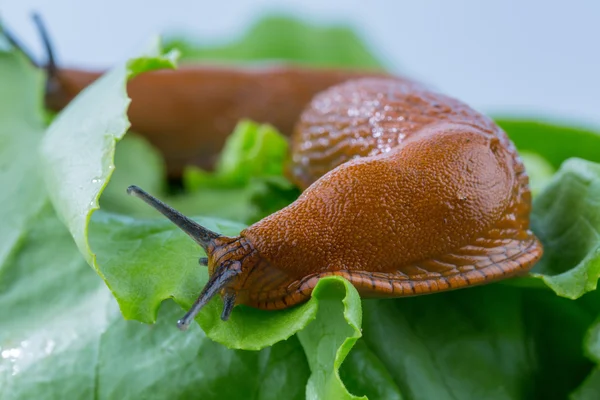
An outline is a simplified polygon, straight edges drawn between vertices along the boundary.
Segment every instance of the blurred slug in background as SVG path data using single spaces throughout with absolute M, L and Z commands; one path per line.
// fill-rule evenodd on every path
M 186 64 L 175 71 L 154 71 L 136 77 L 129 82 L 127 90 L 132 101 L 128 113 L 133 131 L 147 138 L 164 155 L 170 177 L 179 177 L 184 167 L 190 165 L 208 168 L 212 166 L 227 137 L 234 129 L 237 123 L 244 118 L 263 123 L 269 123 L 287 136 L 291 135 L 296 121 L 304 108 L 317 93 L 339 83 L 355 78 L 366 76 L 385 76 L 383 71 L 310 67 L 287 64 L 251 67 L 204 65 Z M 50 110 L 60 111 L 85 88 L 101 76 L 105 72 L 57 67 L 48 33 L 39 15 L 34 14 L 34 19 L 43 39 L 47 56 L 47 78 L 46 105 Z M 7 32 L 15 45 L 23 49 L 14 36 Z M 32 57 L 28 55 L 34 64 L 41 66 Z
M 239 119 L 248 118 L 273 125 L 291 137 L 291 152 L 288 177 L 305 192 L 293 203 L 242 231 L 238 237 L 227 237 L 208 230 L 133 185 L 127 191 L 149 203 L 193 238 L 209 255 L 200 262 L 208 266 L 210 278 L 193 307 L 178 324 L 185 329 L 201 309 L 217 293 L 225 299 L 222 319 L 226 320 L 237 303 L 263 309 L 284 309 L 308 300 L 319 278 L 335 275 L 348 279 L 364 297 L 403 297 L 438 292 L 492 282 L 527 272 L 542 257 L 542 245 L 529 229 L 531 197 L 526 171 L 513 143 L 494 122 L 459 101 L 434 92 L 417 82 L 379 72 L 285 66 L 275 67 L 227 67 L 188 65 L 176 71 L 161 71 L 141 75 L 130 82 L 128 92 L 133 101 L 129 113 L 133 129 L 146 137 L 164 153 L 171 176 L 178 176 L 185 165 L 208 166 Z M 100 76 L 100 72 L 57 68 L 47 35 L 43 34 L 48 54 L 47 105 L 59 111 L 84 88 Z

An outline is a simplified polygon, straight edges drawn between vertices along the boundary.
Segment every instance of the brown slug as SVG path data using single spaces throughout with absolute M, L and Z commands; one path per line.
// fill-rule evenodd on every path
M 320 82 L 304 92 L 289 89 L 296 78 L 285 82 L 286 90 L 272 89 L 279 75 L 272 70 L 212 69 L 182 70 L 181 75 L 156 73 L 141 76 L 132 83 L 132 117 L 140 118 L 133 125 L 149 127 L 163 118 L 159 129 L 192 122 L 173 118 L 183 112 L 188 116 L 212 114 L 213 121 L 230 118 L 255 117 L 248 110 L 258 112 L 260 122 L 277 122 L 282 108 L 296 109 L 311 92 L 327 84 L 331 86 L 312 98 L 294 124 L 288 175 L 304 191 L 295 202 L 243 230 L 238 237 L 227 237 L 208 230 L 133 185 L 127 190 L 157 209 L 203 247 L 208 257 L 200 260 L 208 266 L 209 279 L 190 311 L 177 323 L 184 330 L 206 303 L 218 293 L 225 300 L 221 318 L 226 321 L 237 303 L 268 310 L 285 309 L 308 300 L 320 277 L 336 275 L 349 280 L 364 297 L 403 297 L 445 291 L 492 282 L 527 272 L 542 255 L 542 245 L 529 229 L 531 198 L 526 171 L 513 143 L 493 121 L 460 102 L 406 79 L 387 77 L 352 78 L 345 73 L 320 81 L 314 70 L 295 69 L 307 86 L 314 80 Z M 155 133 L 164 141 L 181 140 L 170 135 L 184 135 L 189 145 L 217 148 L 202 131 L 190 132 L 183 128 Z M 154 112 L 141 94 L 155 91 L 158 84 L 168 95 L 163 100 L 161 113 Z M 181 163 L 189 162 L 191 152 L 178 159 Z M 207 92 L 205 87 L 213 81 L 214 87 Z M 220 74 L 229 78 L 211 80 Z
M 320 277 L 335 275 L 347 278 L 364 297 L 402 297 L 444 291 L 496 281 L 526 272 L 542 256 L 542 245 L 528 228 L 531 199 L 526 172 L 514 146 L 504 132 L 490 120 L 457 100 L 435 93 L 416 83 L 401 78 L 364 78 L 339 84 L 316 96 L 299 118 L 292 139 L 290 176 L 305 191 L 295 202 L 242 231 L 238 237 L 226 237 L 205 229 L 134 186 L 128 189 L 129 193 L 138 196 L 167 216 L 206 250 L 210 278 L 193 307 L 178 324 L 186 328 L 201 308 L 217 293 L 221 293 L 225 302 L 222 318 L 227 319 L 236 303 L 264 309 L 283 309 L 307 300 Z

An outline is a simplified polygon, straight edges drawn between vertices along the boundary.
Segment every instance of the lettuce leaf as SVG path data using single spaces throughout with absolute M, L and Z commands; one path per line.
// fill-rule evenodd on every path
M 531 219 L 531 227 L 543 244 L 545 251 L 542 259 L 534 268 L 529 278 L 516 280 L 517 284 L 539 286 L 539 281 L 553 290 L 560 296 L 576 299 L 588 292 L 595 290 L 600 273 L 600 218 L 598 198 L 600 187 L 600 154 L 593 149 L 600 149 L 600 133 L 545 123 L 504 119 L 500 119 L 499 123 L 530 160 L 528 166 L 533 165 L 532 186 L 538 189 L 533 204 Z M 549 179 L 549 174 L 555 166 L 561 169 Z
M 201 214 L 207 209 L 207 202 L 213 198 L 217 198 L 217 204 L 208 206 L 211 211 L 221 206 L 228 211 L 227 218 L 248 223 L 253 223 L 293 202 L 301 192 L 284 176 L 285 165 L 289 152 L 287 140 L 273 127 L 265 124 L 261 125 L 250 121 L 240 121 L 234 131 L 228 139 L 216 164 L 214 171 L 205 171 L 195 167 L 189 167 L 184 171 L 183 182 L 187 192 L 185 197 L 174 198 L 170 201 L 178 208 L 193 214 L 197 213 Z M 237 205 L 233 207 L 230 202 L 224 205 L 223 198 L 233 198 Z M 236 209 L 239 214 L 233 214 L 232 208 Z M 216 215 L 223 216 L 224 212 L 217 212 Z M 235 197 L 229 194 L 235 192 Z
M 127 130 L 125 85 L 127 76 L 148 68 L 172 66 L 172 56 L 163 57 L 155 46 L 150 54 L 121 66 L 97 82 L 60 115 L 42 140 L 41 76 L 14 53 L 0 53 L 0 84 L 13 90 L 0 93 L 0 182 L 13 190 L 6 199 L 10 208 L 0 216 L 11 223 L 0 228 L 1 253 L 0 266 L 0 392 L 4 398 L 68 397 L 213 398 L 414 398 L 564 398 L 579 386 L 574 396 L 588 396 L 598 389 L 596 325 L 591 325 L 600 313 L 595 291 L 573 301 L 594 287 L 597 279 L 598 163 L 574 159 L 566 162 L 550 181 L 548 177 L 566 158 L 577 156 L 597 161 L 585 146 L 597 145 L 595 133 L 547 128 L 556 144 L 536 143 L 547 135 L 544 126 L 526 122 L 503 123 L 517 144 L 530 153 L 528 164 L 542 166 L 532 176 L 533 183 L 541 182 L 534 205 L 533 227 L 546 245 L 546 257 L 522 287 L 503 284 L 406 299 L 360 301 L 354 288 L 341 278 L 322 279 L 309 303 L 276 313 L 238 306 L 227 324 L 219 319 L 221 299 L 214 299 L 198 317 L 199 324 L 183 335 L 173 324 L 184 308 L 189 306 L 206 280 L 206 270 L 196 264 L 203 251 L 162 218 L 146 219 L 153 214 L 123 196 L 126 185 L 143 183 L 167 198 L 176 200 L 164 190 L 162 162 L 143 140 L 125 139 L 117 153 L 117 173 L 99 202 L 108 209 L 94 212 L 100 195 L 112 174 L 116 142 Z M 256 182 L 282 178 L 282 147 L 277 135 L 265 134 L 269 129 L 246 122 L 232 138 L 220 168 L 190 183 L 199 197 L 209 189 L 230 208 L 240 208 L 239 221 L 250 218 L 250 210 L 265 212 L 272 188 L 234 203 L 234 198 Z M 210 228 L 233 236 L 245 226 L 241 223 L 216 217 L 209 203 L 199 201 L 189 213 Z M 551 287 L 556 291 L 532 289 L 531 280 Z M 560 146 L 570 140 L 580 140 L 580 146 Z M 85 265 L 87 260 L 107 285 Z M 152 327 L 122 318 L 154 323 Z M 36 152 L 41 140 L 41 158 Z M 586 336 L 586 354 L 581 348 Z
M 129 125 L 126 116 L 128 101 L 124 91 L 127 78 L 147 68 L 172 66 L 172 55 L 162 56 L 153 48 L 154 59 L 146 57 L 131 60 L 124 66 L 118 67 L 90 86 L 55 119 L 42 141 L 39 162 L 42 168 L 48 194 L 56 214 L 50 210 L 47 217 L 53 225 L 52 231 L 60 231 L 56 226 L 56 217 L 65 224 L 82 256 L 105 281 L 115 297 L 124 316 L 148 322 L 154 322 L 161 301 L 172 297 L 186 308 L 190 305 L 206 280 L 206 270 L 197 267 L 198 250 L 191 247 L 191 241 L 164 220 L 137 220 L 119 215 L 97 212 L 99 196 L 111 176 L 116 143 L 124 134 Z M 303 306 L 276 313 L 238 307 L 227 324 L 219 320 L 216 301 L 197 318 L 208 336 L 232 348 L 259 350 L 289 338 L 316 318 L 319 299 L 315 298 Z M 81 370 L 87 383 L 79 385 L 74 381 L 74 385 L 81 390 L 99 392 L 100 388 L 89 389 L 89 382 L 98 382 L 97 370 L 101 365 L 98 339 L 93 338 L 91 348 L 84 346 L 91 354 L 87 361 L 83 356 L 79 362 L 87 362 L 88 367 Z M 242 228 L 226 221 L 204 220 L 204 224 L 217 231 L 232 234 Z M 9 348 L 3 353 L 8 362 L 14 364 L 21 361 L 24 346 L 15 346 L 7 338 Z M 100 332 L 107 328 L 107 315 L 100 314 L 93 331 Z M 355 292 L 353 308 L 347 315 L 355 315 L 361 307 Z M 332 284 L 324 280 L 316 291 L 327 293 Z M 328 390 L 322 385 L 329 385 L 329 380 L 313 385 L 317 391 Z M 41 255 L 37 257 L 33 266 L 44 269 Z M 60 249 L 62 255 L 73 254 L 55 243 L 53 248 Z M 43 255 L 52 250 L 48 247 L 38 246 Z M 11 336 L 22 336 L 23 332 L 9 331 Z M 75 315 L 79 318 L 88 308 L 84 307 Z M 62 246 L 73 245 L 70 241 L 61 240 Z M 342 330 L 338 342 L 346 341 Z M 337 377 L 340 392 L 345 390 Z M 36 255 L 31 250 L 21 256 Z M 14 393 L 19 393 L 19 385 L 15 384 Z M 336 356 L 338 365 L 344 356 Z M 279 137 L 267 132 L 266 137 Z M 351 342 L 343 347 L 349 350 Z M 335 376 L 336 370 L 327 371 Z M 255 131 L 265 133 L 264 128 Z M 78 307 L 84 304 L 74 301 Z M 18 380 L 10 379 L 11 385 Z
M 373 55 L 373 46 L 367 47 L 354 31 L 345 25 L 331 26 L 318 26 L 304 22 L 292 17 L 282 16 L 267 16 L 260 19 L 240 38 L 227 44 L 217 46 L 194 42 L 183 36 L 167 38 L 166 43 L 166 50 L 176 49 L 182 52 L 182 60 L 187 61 L 210 60 L 233 63 L 259 61 L 282 61 L 319 67 L 357 68 L 368 69 L 382 69 L 382 62 Z
M 14 152 L 9 160 L 24 168 L 9 168 L 3 177 L 10 188 L 16 183 L 31 184 L 42 193 L 22 213 L 28 218 L 20 222 L 17 241 L 1 264 L 0 289 L 0 392 L 3 398 L 107 398 L 122 397 L 186 398 L 199 394 L 204 398 L 247 398 L 249 392 L 257 399 L 286 398 L 303 398 L 309 371 L 302 348 L 295 337 L 258 352 L 232 351 L 207 338 L 198 327 L 192 327 L 188 335 L 182 335 L 172 324 L 181 311 L 170 301 L 161 308 L 161 320 L 153 327 L 123 320 L 113 296 L 96 274 L 85 264 L 85 237 L 74 241 L 73 234 L 87 231 L 87 227 L 78 230 L 77 219 L 59 218 L 46 193 L 41 176 L 35 181 L 41 161 L 35 152 L 42 137 L 41 117 L 43 113 L 41 102 L 43 83 L 39 73 L 15 53 L 0 53 L 1 83 L 15 82 L 15 90 L 0 93 L 5 114 L 0 122 L 4 129 L 0 130 L 0 143 Z M 99 212 L 94 215 L 92 225 L 107 228 L 103 221 L 112 221 L 111 234 L 119 233 L 120 216 Z M 123 106 L 119 114 L 103 114 L 109 121 L 98 118 L 95 122 L 110 122 L 104 128 L 127 125 L 111 124 L 110 119 L 123 119 L 126 102 L 120 102 Z M 147 225 L 139 224 L 136 233 L 138 240 L 147 232 L 151 236 L 156 223 L 165 225 L 163 221 L 153 221 Z M 72 123 L 81 110 L 63 114 L 59 123 L 68 128 L 81 126 Z M 10 201 L 27 200 L 31 190 L 26 186 L 20 191 L 11 191 Z M 113 86 L 107 91 L 117 95 L 123 86 L 106 79 L 97 84 Z M 89 96 L 101 103 L 106 91 L 91 88 Z M 108 155 L 114 147 L 114 136 L 110 136 L 103 142 Z M 109 242 L 117 238 L 106 235 L 104 243 L 110 250 L 105 255 L 113 256 Z M 60 157 L 61 148 L 55 148 L 58 166 L 66 159 Z M 65 196 L 65 202 L 78 202 L 77 196 Z M 18 117 L 18 124 L 8 124 L 13 116 Z M 2 240 L 16 234 L 3 232 Z M 33 167 L 23 161 L 27 155 Z M 7 96 L 18 94 L 10 102 Z M 60 193 L 61 187 L 50 187 Z M 122 132 L 111 130 L 117 137 Z M 224 222 L 225 229 L 232 224 Z
M 523 160 L 528 175 L 530 179 L 530 189 L 533 197 L 536 197 L 541 191 L 552 179 L 556 171 L 552 165 L 543 157 L 539 154 L 524 150 L 519 152 L 520 155 Z
M 498 116 L 496 121 L 507 133 L 520 151 L 535 153 L 542 156 L 554 169 L 558 169 L 567 158 L 577 157 L 595 162 L 600 162 L 600 153 L 597 149 L 600 144 L 600 132 L 596 129 L 587 129 L 574 127 L 559 123 L 545 122 L 533 120 L 511 118 Z
M 0 222 L 0 277 L 5 263 L 12 253 L 18 248 L 20 240 L 26 232 L 30 220 L 37 214 L 46 201 L 46 195 L 36 157 L 32 157 L 38 146 L 44 131 L 43 116 L 41 112 L 42 74 L 29 70 L 26 58 L 0 50 L 0 81 L 2 89 L 0 99 L 0 171 Z
M 364 316 L 364 342 L 385 367 L 406 398 L 417 399 L 501 399 L 564 398 L 583 378 L 589 369 L 589 363 L 584 358 L 579 344 L 592 318 L 577 307 L 572 301 L 555 297 L 550 293 L 526 290 L 497 284 L 484 287 L 447 293 L 396 300 L 371 300 L 363 302 Z M 568 330 L 556 328 L 552 324 L 569 326 Z
M 572 394 L 571 398 L 575 400 L 590 400 L 598 398 L 600 394 L 600 367 L 597 366 L 588 376 L 581 386 Z M 589 359 L 598 364 L 600 363 L 600 319 L 598 317 L 587 333 L 584 343 L 584 348 Z M 597 311 L 600 307 L 600 299 L 596 293 L 598 292 L 594 292 L 594 307 Z
M 161 307 L 157 324 L 152 326 L 124 320 L 111 293 L 83 259 L 68 230 L 61 222 L 48 204 L 35 218 L 35 222 L 22 241 L 20 250 L 5 267 L 5 273 L 0 284 L 0 318 L 2 325 L 0 332 L 0 391 L 2 399 L 55 398 L 155 398 L 184 399 L 197 396 L 208 399 L 231 398 L 247 398 L 248 393 L 253 393 L 255 399 L 302 398 L 309 371 L 302 348 L 295 337 L 259 352 L 231 351 L 206 337 L 198 326 L 192 326 L 185 336 L 175 328 L 173 322 L 182 311 L 170 300 Z
M 189 167 L 184 173 L 184 185 L 188 191 L 196 191 L 205 187 L 243 187 L 253 178 L 276 177 L 282 177 L 284 172 L 284 164 L 287 158 L 288 150 L 287 140 L 270 125 L 260 125 L 251 121 L 240 121 L 229 138 L 215 166 L 215 171 L 208 172 L 195 167 Z
M 361 335 L 362 314 L 359 295 L 355 288 L 346 280 L 336 277 L 322 279 L 314 290 L 311 301 L 317 300 L 319 304 L 319 310 L 315 320 L 310 323 L 306 328 L 298 333 L 298 337 L 305 351 L 312 374 L 307 384 L 306 397 L 310 399 L 352 399 L 359 398 L 349 393 L 340 379 L 339 369 L 356 341 Z
M 87 261 L 96 268 L 93 254 L 89 246 L 87 236 L 87 226 L 92 213 L 99 208 L 98 201 L 100 193 L 107 183 L 114 168 L 113 162 L 115 143 L 123 137 L 130 125 L 125 112 L 131 100 L 127 97 L 125 86 L 127 79 L 145 71 L 167 67 L 174 68 L 174 60 L 177 56 L 174 51 L 164 56 L 160 55 L 159 44 L 156 40 L 150 48 L 147 55 L 132 59 L 126 64 L 115 68 L 81 93 L 52 123 L 42 141 L 40 161 L 46 186 L 53 205 L 62 221 L 66 224 Z
M 531 275 L 541 280 L 559 295 L 574 299 L 596 289 L 600 271 L 600 164 L 573 158 L 565 162 L 552 181 L 535 200 L 532 218 L 532 228 L 545 245 L 545 253 L 542 259 L 535 267 Z

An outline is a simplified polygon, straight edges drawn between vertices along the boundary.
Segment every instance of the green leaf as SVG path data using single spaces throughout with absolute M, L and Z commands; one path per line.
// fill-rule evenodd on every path
M 580 388 L 577 389 L 570 397 L 570 399 L 575 400 L 597 400 L 600 396 L 600 368 L 597 367 L 587 378 Z
M 166 170 L 162 156 L 146 139 L 130 132 L 119 142 L 115 152 L 115 160 L 114 164 L 118 166 L 114 171 L 107 186 L 102 193 L 100 200 L 100 206 L 102 210 L 137 217 L 143 217 L 156 216 L 155 211 L 137 199 L 128 195 L 123 189 L 134 183 L 151 193 L 159 194 L 164 191 L 166 176 Z
M 355 288 L 347 281 L 338 277 L 331 277 L 320 280 L 314 290 L 310 302 L 319 302 L 319 309 L 316 319 L 307 325 L 305 329 L 299 332 L 298 336 L 307 356 L 309 365 L 312 373 L 307 385 L 306 398 L 311 399 L 354 399 L 359 398 L 349 394 L 339 376 L 339 368 L 361 334 L 362 313 L 359 295 Z
M 406 398 L 415 399 L 502 399 L 563 398 L 578 385 L 589 369 L 589 363 L 583 357 L 580 344 L 586 329 L 593 318 L 586 313 L 582 313 L 574 302 L 556 297 L 547 292 L 527 290 L 501 285 L 490 286 L 440 294 L 393 300 L 369 300 L 363 302 L 363 340 L 370 352 L 386 370 Z
M 97 269 L 113 292 L 125 318 L 150 323 L 156 322 L 156 314 L 161 301 L 174 297 L 178 299 L 196 298 L 206 280 L 206 268 L 201 268 L 198 263 L 198 258 L 204 254 L 198 245 L 166 219 L 138 219 L 99 211 L 94 214 L 90 225 L 91 239 L 91 247 L 97 255 Z M 230 235 L 239 233 L 243 225 L 210 219 L 203 219 L 199 221 L 210 229 Z
M 533 197 L 537 196 L 539 193 L 551 180 L 556 171 L 553 166 L 549 164 L 547 160 L 538 154 L 527 151 L 519 151 L 519 153 L 524 162 L 527 173 L 529 177 L 529 185 Z
M 198 257 L 204 255 L 201 249 L 190 239 L 162 217 L 157 220 L 138 220 L 128 217 L 99 212 L 94 214 L 89 228 L 92 246 L 88 245 L 88 223 L 92 213 L 97 207 L 97 198 L 110 177 L 116 139 L 123 136 L 128 126 L 125 112 L 128 102 L 124 89 L 128 70 L 122 66 L 96 82 L 78 98 L 55 120 L 44 140 L 42 157 L 47 185 L 58 214 L 69 229 L 83 255 L 105 281 L 115 296 L 125 317 L 154 323 L 158 307 L 163 300 L 170 298 L 187 308 L 194 301 L 206 281 L 206 270 L 197 264 Z M 277 313 L 256 312 L 238 307 L 226 325 L 218 318 L 220 298 L 216 300 L 198 317 L 202 327 L 213 339 L 235 348 L 260 349 L 290 337 L 313 319 L 316 312 L 316 303 L 309 303 L 297 308 Z M 229 235 L 236 235 L 245 226 L 225 221 L 202 219 L 202 223 L 210 229 Z M 254 137 L 278 141 L 278 136 L 266 129 L 257 129 Z M 259 142 L 259 149 L 265 149 L 265 144 Z M 274 147 L 281 152 L 281 143 Z
M 600 292 L 595 291 L 583 297 L 579 302 L 584 302 L 587 309 L 593 312 L 597 318 L 587 332 L 584 342 L 584 349 L 586 356 L 596 364 L 600 363 Z M 600 368 L 597 364 L 593 371 L 590 373 L 577 390 L 572 393 L 571 398 L 579 400 L 596 399 L 600 394 Z
M 571 159 L 565 162 L 552 181 L 535 199 L 532 214 L 532 229 L 544 244 L 545 252 L 540 262 L 534 267 L 531 276 L 542 281 L 559 295 L 573 299 L 580 297 L 585 293 L 596 289 L 600 271 L 600 164 L 578 159 Z
M 385 366 L 366 344 L 364 339 L 360 338 L 356 343 L 340 368 L 339 373 L 342 380 L 350 393 L 359 395 L 363 395 L 370 399 L 382 399 L 399 400 L 403 399 L 400 389 Z
M 528 334 L 528 350 L 535 356 L 536 374 L 531 378 L 535 382 L 534 389 L 536 393 L 536 398 L 564 398 L 585 379 L 593 365 L 587 358 L 581 344 L 598 311 L 590 312 L 584 303 L 584 297 L 576 301 L 556 296 L 553 292 L 545 290 L 523 290 L 522 314 Z
M 35 223 L 29 229 L 19 249 L 4 266 L 5 271 L 0 282 L 0 318 L 2 325 L 0 332 L 0 392 L 3 399 L 46 398 L 93 398 L 98 354 L 98 340 L 107 324 L 107 305 L 111 300 L 110 293 L 81 257 L 68 232 L 56 217 L 51 207 L 47 206 L 35 216 Z
M 233 132 L 228 138 L 216 165 L 215 172 L 208 172 L 191 166 L 184 172 L 184 186 L 191 191 L 196 191 L 205 187 L 241 187 L 247 185 L 252 178 L 277 177 L 282 177 L 284 164 L 288 156 L 288 142 L 276 129 L 269 125 L 260 125 L 251 121 L 240 121 Z
M 295 18 L 280 16 L 268 16 L 261 19 L 255 24 L 238 40 L 222 46 L 207 45 L 202 43 L 195 43 L 184 37 L 172 38 L 166 41 L 166 49 L 180 49 L 184 60 L 194 61 L 203 60 L 211 60 L 235 62 L 278 60 L 323 67 L 378 69 L 382 68 L 382 63 L 373 54 L 373 46 L 367 47 L 351 28 L 343 25 L 331 26 L 319 26 L 300 21 Z
M 130 125 L 125 112 L 131 100 L 127 97 L 125 87 L 128 78 L 144 71 L 138 68 L 155 68 L 174 67 L 174 52 L 161 57 L 158 42 L 155 42 L 149 56 L 144 56 L 116 68 L 103 76 L 79 95 L 53 122 L 42 141 L 41 152 L 41 161 L 44 177 L 50 198 L 61 219 L 68 227 L 82 253 L 90 265 L 97 269 L 87 238 L 87 225 L 93 211 L 99 208 L 98 199 L 101 192 L 106 185 L 114 168 L 113 162 L 115 143 L 123 137 Z
M 298 197 L 300 191 L 284 177 L 284 166 L 288 156 L 288 144 L 286 139 L 270 125 L 260 125 L 251 121 L 241 121 L 227 140 L 214 170 L 210 172 L 194 167 L 186 168 L 183 177 L 184 187 L 194 194 L 172 198 L 167 201 L 179 209 L 190 214 L 202 214 L 210 209 L 212 215 L 248 223 L 252 223 L 288 205 Z
M 241 398 L 262 399 L 303 398 L 309 371 L 301 346 L 295 337 L 260 352 L 231 351 L 207 338 L 198 326 L 192 326 L 189 332 L 181 333 L 172 323 L 182 311 L 170 301 L 161 306 L 159 321 L 153 326 L 123 320 L 115 301 L 103 282 L 87 265 L 64 225 L 59 221 L 51 207 L 47 206 L 35 216 L 36 224 L 28 231 L 19 250 L 5 267 L 5 273 L 0 284 L 0 398 L 6 399 L 53 398 L 57 399 L 114 398 L 186 399 L 196 397 L 204 399 Z
M 187 399 L 191 398 L 214 399 L 230 398 L 273 399 L 289 398 L 301 400 L 304 396 L 304 386 L 309 373 L 303 351 L 295 337 L 259 352 L 236 351 L 230 350 L 208 339 L 196 325 L 190 331 L 183 334 L 177 331 L 170 322 L 180 313 L 179 308 L 168 301 L 161 309 L 160 321 L 156 326 L 148 327 L 141 324 L 127 323 L 116 317 L 101 338 L 100 355 L 98 369 L 100 398 L 126 398 Z M 124 368 L 122 360 L 122 354 L 128 354 L 128 365 Z M 118 315 L 118 310 L 113 306 L 114 316 Z
M 537 192 L 533 202 L 533 208 L 531 216 L 531 227 L 544 246 L 544 255 L 540 262 L 533 268 L 529 278 L 517 279 L 510 282 L 519 285 L 539 287 L 539 281 L 553 290 L 560 296 L 575 299 L 590 291 L 595 290 L 600 273 L 600 205 L 598 201 L 600 181 L 600 154 L 595 149 L 600 148 L 600 134 L 596 132 L 545 123 L 519 120 L 500 119 L 498 123 L 504 128 L 524 156 L 528 170 L 532 177 L 533 189 Z M 559 171 L 549 179 L 552 169 L 561 167 Z M 591 161 L 580 160 L 572 157 L 584 158 Z
M 31 66 L 25 58 L 13 52 L 0 52 L 0 142 L 0 222 L 0 277 L 4 265 L 11 253 L 17 249 L 31 219 L 36 215 L 47 200 L 35 155 L 44 130 L 41 102 L 42 75 Z
M 533 120 L 514 119 L 498 117 L 496 121 L 508 134 L 519 150 L 521 152 L 537 153 L 550 163 L 557 170 L 566 159 L 576 157 L 600 163 L 600 152 L 596 149 L 600 149 L 600 132 L 596 130 L 577 128 L 556 123 L 541 122 Z

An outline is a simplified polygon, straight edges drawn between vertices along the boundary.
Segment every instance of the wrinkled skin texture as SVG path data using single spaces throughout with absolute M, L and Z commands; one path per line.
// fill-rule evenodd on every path
M 400 79 L 366 78 L 337 85 L 317 96 L 303 114 L 294 131 L 290 172 L 293 179 L 306 190 L 296 202 L 244 230 L 239 239 L 218 245 L 212 263 L 218 265 L 225 260 L 241 260 L 241 273 L 228 287 L 237 293 L 238 302 L 266 309 L 284 308 L 306 300 L 321 276 L 340 275 L 350 280 L 364 296 L 406 296 L 459 288 L 494 281 L 526 272 L 542 255 L 542 245 L 528 229 L 531 198 L 523 165 L 513 145 L 504 132 L 490 120 L 458 101 L 432 92 L 417 84 Z

